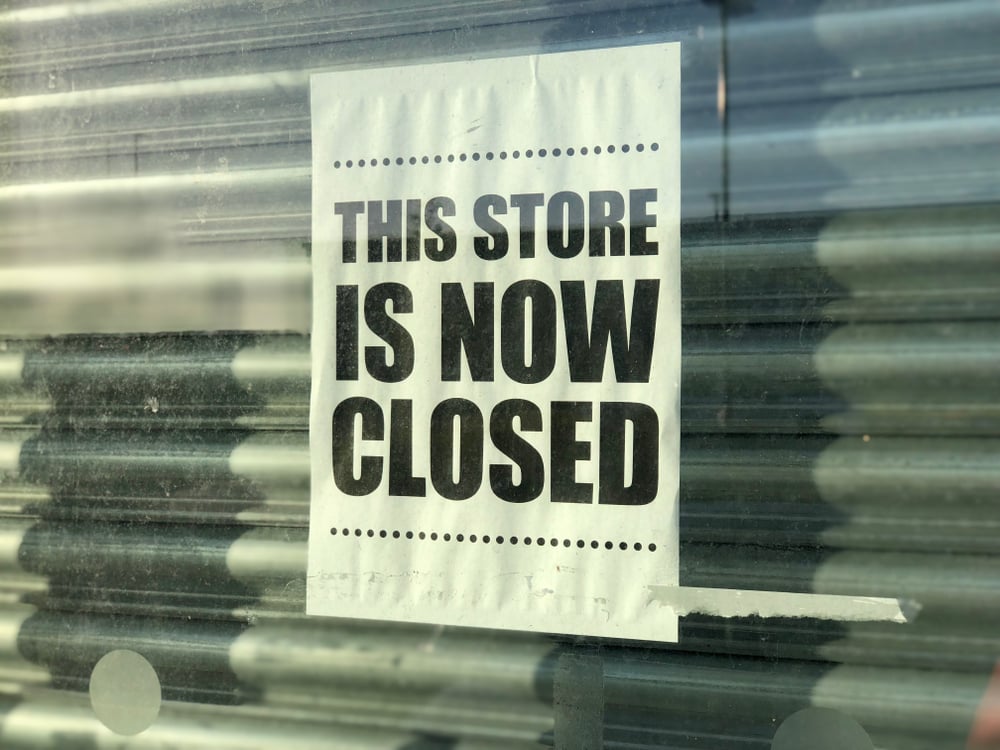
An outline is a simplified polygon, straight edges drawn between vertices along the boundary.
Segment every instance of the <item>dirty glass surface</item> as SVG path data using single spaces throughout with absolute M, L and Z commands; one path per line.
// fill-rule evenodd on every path
M 0 7 L 0 747 L 16 749 L 195 748 L 820 748 L 901 750 L 998 747 L 1000 684 L 993 676 L 1000 650 L 1000 146 L 1000 5 L 990 0 L 582 0 L 431 1 L 209 0 L 9 0 Z M 679 644 L 644 643 L 304 617 L 305 549 L 309 507 L 310 73 L 363 67 L 653 43 L 682 43 L 682 318 L 681 582 L 684 586 L 898 598 L 919 614 L 907 624 L 691 613 L 682 619 Z

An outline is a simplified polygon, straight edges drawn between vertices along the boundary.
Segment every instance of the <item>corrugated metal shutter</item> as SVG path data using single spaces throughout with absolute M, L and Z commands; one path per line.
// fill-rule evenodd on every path
M 1000 6 L 991 0 L 671 1 L 322 2 L 318 0 L 95 0 L 54 4 L 8 2 L 0 14 L 0 258 L 0 630 L 0 744 L 5 748 L 503 748 L 572 743 L 565 704 L 592 705 L 607 747 L 767 748 L 779 722 L 802 706 L 830 707 L 851 715 L 887 750 L 966 748 L 1000 649 L 1000 180 Z M 682 583 L 689 585 L 912 598 L 924 608 L 915 625 L 845 624 L 808 620 L 684 618 L 679 646 L 582 643 L 559 638 L 304 618 L 304 569 L 308 514 L 309 72 L 340 68 L 654 41 L 683 41 L 683 290 Z M 138 650 L 158 669 L 167 702 L 157 723 L 130 743 L 111 737 L 91 714 L 84 690 L 95 662 L 116 647 Z

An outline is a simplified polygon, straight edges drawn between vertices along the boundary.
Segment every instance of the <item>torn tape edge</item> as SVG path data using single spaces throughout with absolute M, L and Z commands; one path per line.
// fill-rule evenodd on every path
M 911 623 L 922 608 L 916 601 L 900 598 L 872 597 L 859 596 L 676 586 L 666 585 L 649 585 L 650 601 L 672 608 L 678 616 L 697 614 L 730 618 L 754 616 L 776 618 L 809 618 L 849 622 L 877 621 Z

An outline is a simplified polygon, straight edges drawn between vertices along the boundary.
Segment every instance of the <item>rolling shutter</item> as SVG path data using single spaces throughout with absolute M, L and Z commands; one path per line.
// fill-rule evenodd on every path
M 989 747 L 991 680 L 1000 649 L 1000 166 L 1000 7 L 990 0 L 666 1 L 321 2 L 317 0 L 69 0 L 50 4 L 11 1 L 0 12 L 0 675 L 0 746 L 7 748 L 502 748 L 602 744 L 610 748 L 769 748 L 777 726 L 802 707 L 833 708 L 856 719 L 882 750 Z M 681 495 L 682 585 L 905 598 L 922 610 L 913 624 L 843 623 L 799 618 L 687 616 L 677 645 L 640 644 L 304 617 L 305 551 L 309 504 L 310 72 L 380 65 L 653 42 L 682 42 L 683 336 Z M 157 669 L 165 702 L 154 726 L 130 740 L 112 736 L 93 715 L 85 692 L 95 663 L 116 648 L 137 651 Z

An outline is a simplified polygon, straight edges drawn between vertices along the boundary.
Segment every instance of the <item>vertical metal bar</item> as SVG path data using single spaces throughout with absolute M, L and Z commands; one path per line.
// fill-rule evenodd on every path
M 554 713 L 554 737 L 556 750 L 601 750 L 603 746 L 604 717 L 605 709 L 603 657 L 597 652 L 570 651 L 562 654 L 558 659 L 554 675 L 553 695 Z

